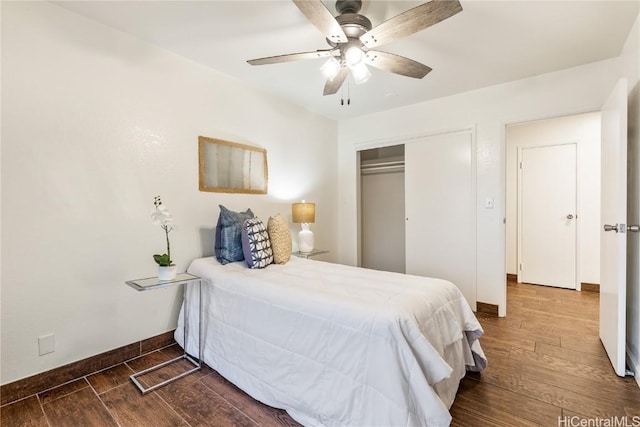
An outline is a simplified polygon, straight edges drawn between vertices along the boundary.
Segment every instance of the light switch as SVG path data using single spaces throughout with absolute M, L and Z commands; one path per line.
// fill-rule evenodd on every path
M 486 197 L 485 200 L 485 208 L 488 209 L 492 209 L 494 206 L 494 201 L 492 197 Z

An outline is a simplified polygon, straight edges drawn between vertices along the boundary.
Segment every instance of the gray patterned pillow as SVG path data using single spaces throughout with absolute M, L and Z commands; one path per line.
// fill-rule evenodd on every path
M 223 265 L 231 262 L 242 261 L 244 258 L 241 239 L 241 230 L 244 220 L 255 217 L 250 208 L 243 212 L 237 212 L 231 211 L 222 205 L 219 205 L 220 209 L 220 213 L 216 229 L 215 244 L 215 252 L 217 260 Z
M 241 232 L 242 247 L 245 259 L 250 268 L 263 268 L 273 263 L 273 254 L 267 230 L 264 224 L 258 217 L 244 220 Z

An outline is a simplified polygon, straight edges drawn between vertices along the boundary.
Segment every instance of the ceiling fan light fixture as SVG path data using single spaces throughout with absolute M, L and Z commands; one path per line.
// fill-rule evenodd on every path
M 341 65 L 340 61 L 336 57 L 332 57 L 321 66 L 321 70 L 323 74 L 326 78 L 331 80 L 335 78 L 340 71 Z
M 362 62 L 354 66 L 349 67 L 351 71 L 353 77 L 356 84 L 362 84 L 368 81 L 371 76 L 371 73 L 365 63 Z
M 363 63 L 365 57 L 365 53 L 360 48 L 355 46 L 352 46 L 345 50 L 345 60 L 350 69 Z

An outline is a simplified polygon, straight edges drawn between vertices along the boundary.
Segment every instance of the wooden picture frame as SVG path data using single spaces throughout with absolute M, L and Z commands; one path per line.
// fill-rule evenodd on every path
M 268 184 L 267 153 L 265 149 L 244 144 L 206 137 L 199 135 L 199 191 L 213 192 L 259 194 L 267 194 Z

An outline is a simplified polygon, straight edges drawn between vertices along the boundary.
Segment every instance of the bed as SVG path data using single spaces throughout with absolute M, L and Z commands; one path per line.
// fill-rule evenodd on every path
M 484 331 L 459 290 L 452 283 L 442 280 L 366 269 L 293 257 L 284 265 L 273 264 L 263 269 L 249 269 L 244 261 L 223 265 L 212 257 L 193 260 L 187 272 L 203 277 L 203 358 L 205 363 L 257 400 L 274 407 L 284 409 L 297 421 L 308 426 L 448 426 L 451 420 L 449 409 L 455 397 L 459 382 L 467 370 L 480 371 L 486 367 L 486 360 L 478 340 Z M 187 352 L 198 354 L 198 309 L 197 286 L 186 290 L 192 306 L 188 311 L 189 333 Z M 174 337 L 183 346 L 184 305 Z

